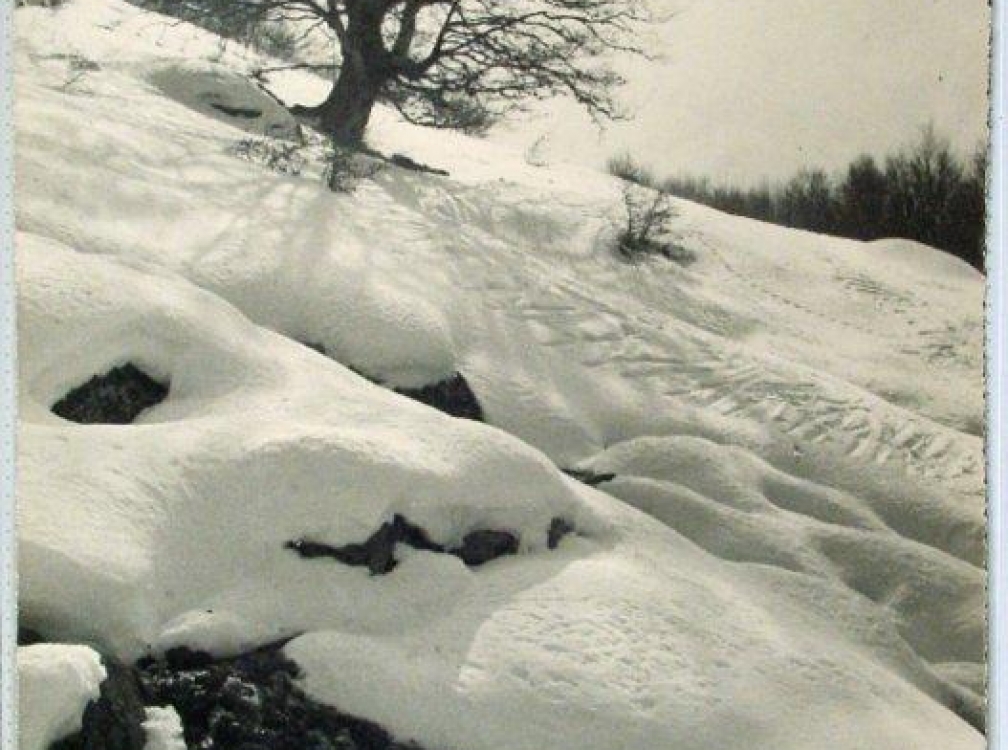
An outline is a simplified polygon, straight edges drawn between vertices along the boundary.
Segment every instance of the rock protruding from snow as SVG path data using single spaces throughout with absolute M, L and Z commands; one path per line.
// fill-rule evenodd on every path
M 101 682 L 106 679 L 106 670 L 98 653 L 86 646 L 47 644 L 39 644 L 17 648 L 19 746 L 20 750 L 47 750 L 52 743 L 81 729 L 82 716 L 88 703 L 99 698 Z
M 484 421 L 483 410 L 476 396 L 462 374 L 457 372 L 453 375 L 435 383 L 417 388 L 397 388 L 397 392 L 421 402 L 452 416 L 479 421 Z
M 478 530 L 466 534 L 460 547 L 452 551 L 467 565 L 473 567 L 482 565 L 501 556 L 516 553 L 519 548 L 519 539 L 512 532 L 497 530 Z
M 134 669 L 107 659 L 104 660 L 107 676 L 100 686 L 100 695 L 89 702 L 83 714 L 80 731 L 53 744 L 51 750 L 144 750 L 146 739 L 144 724 L 146 717 L 141 686 Z
M 463 374 L 456 372 L 438 381 L 414 387 L 391 387 L 395 392 L 425 404 L 451 416 L 484 422 L 484 413 L 478 399 Z M 341 362 L 350 370 L 378 385 L 388 385 L 380 379 L 366 374 L 352 363 Z M 330 353 L 324 345 L 315 341 L 298 341 L 308 348 L 328 357 Z
M 75 388 L 53 405 L 52 412 L 67 420 L 84 424 L 128 424 L 133 422 L 140 413 L 164 400 L 168 394 L 169 386 L 156 380 L 130 362 L 101 375 L 97 375 L 85 383 Z
M 418 550 L 449 553 L 460 558 L 467 566 L 477 567 L 502 556 L 518 553 L 521 538 L 515 533 L 507 530 L 479 529 L 465 533 L 459 545 L 449 547 L 432 541 L 425 530 L 397 514 L 391 522 L 386 522 L 364 542 L 338 546 L 303 538 L 287 541 L 283 546 L 306 559 L 329 557 L 346 565 L 366 567 L 375 575 L 389 573 L 397 566 L 396 545 L 403 544 Z M 554 550 L 563 535 L 573 531 L 573 527 L 562 518 L 553 518 L 547 531 L 547 547 Z
M 596 472 L 584 469 L 561 469 L 564 473 L 581 482 L 590 486 L 598 486 L 615 479 L 616 474 L 611 472 Z
M 417 549 L 441 552 L 443 547 L 430 541 L 426 532 L 400 515 L 395 515 L 392 521 L 385 523 L 363 543 L 354 543 L 338 547 L 305 539 L 299 539 L 286 542 L 284 547 L 293 551 L 303 558 L 310 559 L 324 557 L 330 557 L 346 565 L 367 567 L 372 574 L 378 575 L 391 572 L 397 564 L 395 553 L 396 545 L 402 543 Z
M 150 717 L 147 722 L 168 723 L 171 730 L 181 724 L 188 747 L 288 750 L 420 750 L 416 744 L 399 742 L 377 724 L 344 714 L 307 697 L 297 686 L 298 668 L 280 652 L 278 646 L 269 646 L 234 658 L 212 662 L 196 659 L 148 664 L 140 672 L 149 703 L 167 705 L 175 715 L 165 722 L 163 713 Z M 345 675 L 348 680 L 368 679 L 368 675 Z M 147 750 L 161 750 L 167 746 L 151 744 Z

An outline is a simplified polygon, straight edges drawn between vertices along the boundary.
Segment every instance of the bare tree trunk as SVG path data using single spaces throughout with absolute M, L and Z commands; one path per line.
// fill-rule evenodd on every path
M 307 112 L 318 118 L 320 127 L 339 145 L 357 147 L 361 145 L 366 127 L 379 94 L 392 73 L 389 67 L 389 55 L 383 45 L 381 28 L 384 12 L 382 5 L 371 0 L 347 0 L 347 29 L 341 42 L 342 62 L 334 85 L 325 101 Z
M 351 49 L 345 57 L 336 81 L 328 97 L 315 111 L 322 130 L 330 136 L 337 145 L 356 147 L 362 143 L 365 130 L 380 89 L 380 84 L 376 84 L 371 78 L 360 53 Z

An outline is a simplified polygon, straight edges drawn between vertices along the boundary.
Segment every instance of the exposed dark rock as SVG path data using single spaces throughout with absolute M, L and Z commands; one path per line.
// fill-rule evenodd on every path
M 384 574 L 390 572 L 397 564 L 394 555 L 396 543 L 403 543 L 418 549 L 439 552 L 445 551 L 442 546 L 432 542 L 422 529 L 412 524 L 402 516 L 397 514 L 392 521 L 384 524 L 362 544 L 350 544 L 338 547 L 319 542 L 301 539 L 286 542 L 284 546 L 305 558 L 330 557 L 346 565 L 368 567 L 372 574 Z
M 193 649 L 183 646 L 168 648 L 164 653 L 163 658 L 168 667 L 179 670 L 194 669 L 209 666 L 214 660 L 211 654 L 203 650 Z
M 437 168 L 418 162 L 410 157 L 402 154 L 397 153 L 388 158 L 388 161 L 394 165 L 412 171 L 443 176 L 448 176 L 449 172 L 443 169 Z
M 478 530 L 465 535 L 461 547 L 451 552 L 461 558 L 466 565 L 473 566 L 478 566 L 504 555 L 517 553 L 519 545 L 519 540 L 517 536 L 507 531 L 483 530 Z
M 148 705 L 173 705 L 182 720 L 187 747 L 205 750 L 420 750 L 414 743 L 399 743 L 381 727 L 371 722 L 342 713 L 336 709 L 313 701 L 297 685 L 298 667 L 281 653 L 282 644 L 274 644 L 237 657 L 186 668 L 176 668 L 165 662 L 154 662 L 143 668 L 140 675 Z
M 393 389 L 398 393 L 437 409 L 452 416 L 477 421 L 484 421 L 483 410 L 477 398 L 462 374 L 457 372 L 443 380 L 417 388 L 399 388 Z M 343 362 L 343 366 L 377 385 L 386 386 L 380 379 L 371 376 L 350 364 Z M 317 341 L 298 341 L 303 345 L 325 356 L 330 356 L 325 346 Z
M 595 486 L 615 479 L 616 475 L 613 473 L 597 473 L 590 470 L 570 469 L 560 469 L 567 475 L 590 486 Z
M 432 541 L 424 530 L 397 514 L 392 521 L 384 524 L 362 544 L 356 543 L 340 546 L 335 546 L 302 538 L 285 542 L 284 547 L 307 559 L 326 557 L 332 558 L 346 565 L 366 567 L 375 575 L 391 572 L 397 564 L 395 557 L 395 546 L 401 543 L 417 549 L 435 552 L 446 552 L 462 559 L 465 564 L 474 567 L 506 554 L 514 554 L 519 548 L 519 538 L 509 531 L 489 530 L 476 530 L 464 536 L 461 547 L 448 549 Z M 551 538 L 555 532 L 551 523 L 550 532 Z
M 50 750 L 143 750 L 146 740 L 146 733 L 142 725 L 145 718 L 143 691 L 135 669 L 104 659 L 107 677 L 100 687 L 100 697 L 87 705 L 82 718 L 82 727 L 79 732 L 52 744 Z
M 142 412 L 164 400 L 169 390 L 169 385 L 158 382 L 131 363 L 111 369 L 108 373 L 94 377 L 82 385 L 75 388 L 52 406 L 52 412 L 65 419 L 84 424 L 130 424 Z
M 461 372 L 455 374 L 444 380 L 415 389 L 402 388 L 396 389 L 397 392 L 455 417 L 479 421 L 484 421 L 484 414 L 480 404 Z
M 235 107 L 213 101 L 209 102 L 211 107 L 229 116 L 247 119 L 257 119 L 261 117 L 263 113 L 260 109 L 252 108 Z
M 556 548 L 563 537 L 574 531 L 574 527 L 562 518 L 557 517 L 552 519 L 547 534 L 547 540 L 548 548 L 552 550 Z
M 18 626 L 16 642 L 18 646 L 24 646 L 48 642 L 43 634 L 33 629 L 25 627 L 19 624 Z

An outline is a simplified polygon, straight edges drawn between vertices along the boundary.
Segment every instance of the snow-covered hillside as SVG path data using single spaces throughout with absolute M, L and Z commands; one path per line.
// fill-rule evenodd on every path
M 20 402 L 19 515 L 21 623 L 51 639 L 88 644 L 126 661 L 182 645 L 224 656 L 284 638 L 309 694 L 433 750 L 637 748 L 980 748 L 984 674 L 984 523 L 981 277 L 965 265 L 924 246 L 898 241 L 865 244 L 780 229 L 678 201 L 671 240 L 696 257 L 689 266 L 658 259 L 628 266 L 611 252 L 623 208 L 620 181 L 583 167 L 535 167 L 520 150 L 407 125 L 380 111 L 369 136 L 373 146 L 450 172 L 443 177 L 388 165 L 348 195 L 326 189 L 317 146 L 304 146 L 301 175 L 279 174 L 249 157 L 248 140 L 295 130 L 283 109 L 239 76 L 252 61 L 208 35 L 113 0 L 72 0 L 61 8 L 16 11 L 17 238 Z M 168 397 L 129 425 L 79 425 L 60 418 L 50 408 L 74 387 L 128 362 L 169 386 Z M 430 547 L 395 546 L 396 568 L 386 575 L 292 552 L 294 539 L 335 547 L 361 543 L 397 516 L 424 530 Z M 457 373 L 471 384 L 488 424 L 455 419 L 376 384 L 414 389 Z M 451 553 L 473 532 L 503 531 L 518 540 L 517 553 L 473 568 Z M 290 75 L 278 83 L 277 96 L 294 100 L 318 82 Z M 559 469 L 613 477 L 590 488 Z

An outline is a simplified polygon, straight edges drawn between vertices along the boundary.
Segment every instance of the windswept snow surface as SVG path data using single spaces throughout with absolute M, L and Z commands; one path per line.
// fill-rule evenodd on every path
M 38 644 L 17 648 L 17 664 L 19 701 L 18 712 L 18 737 L 20 750 L 48 750 L 50 744 L 80 730 L 82 717 L 87 704 L 99 697 L 101 684 L 107 675 L 97 652 L 85 646 L 49 644 Z
M 679 202 L 672 239 L 697 255 L 688 268 L 658 260 L 628 267 L 610 254 L 622 207 L 620 183 L 588 169 L 539 169 L 501 146 L 406 126 L 381 110 L 370 135 L 376 146 L 452 172 L 443 178 L 388 167 L 348 196 L 325 190 L 315 149 L 307 145 L 302 177 L 279 175 L 235 153 L 250 124 L 199 104 L 251 60 L 207 35 L 111 0 L 74 0 L 59 9 L 23 8 L 16 13 L 17 251 L 20 342 L 20 596 L 24 624 L 47 634 L 94 644 L 125 659 L 182 644 L 228 654 L 286 636 L 309 693 L 434 749 L 533 748 L 981 748 L 984 737 L 966 722 L 982 715 L 984 644 L 984 525 L 981 356 L 982 278 L 932 249 L 901 242 L 862 244 L 771 227 Z M 326 559 L 304 560 L 283 547 L 297 537 L 339 546 L 362 541 L 397 513 L 449 548 L 477 529 L 507 530 L 521 537 L 520 553 L 473 569 L 449 555 L 399 548 L 396 570 L 382 577 Z M 128 361 L 170 386 L 167 398 L 127 426 L 71 424 L 48 411 L 72 387 Z M 473 387 L 491 426 L 455 420 L 371 383 L 351 370 L 391 385 L 416 387 L 461 370 Z M 556 466 L 617 474 L 597 491 L 566 477 Z M 559 516 L 576 530 L 547 550 L 547 528 Z M 318 82 L 289 75 L 277 95 L 288 99 Z M 242 108 L 260 100 L 241 89 Z

